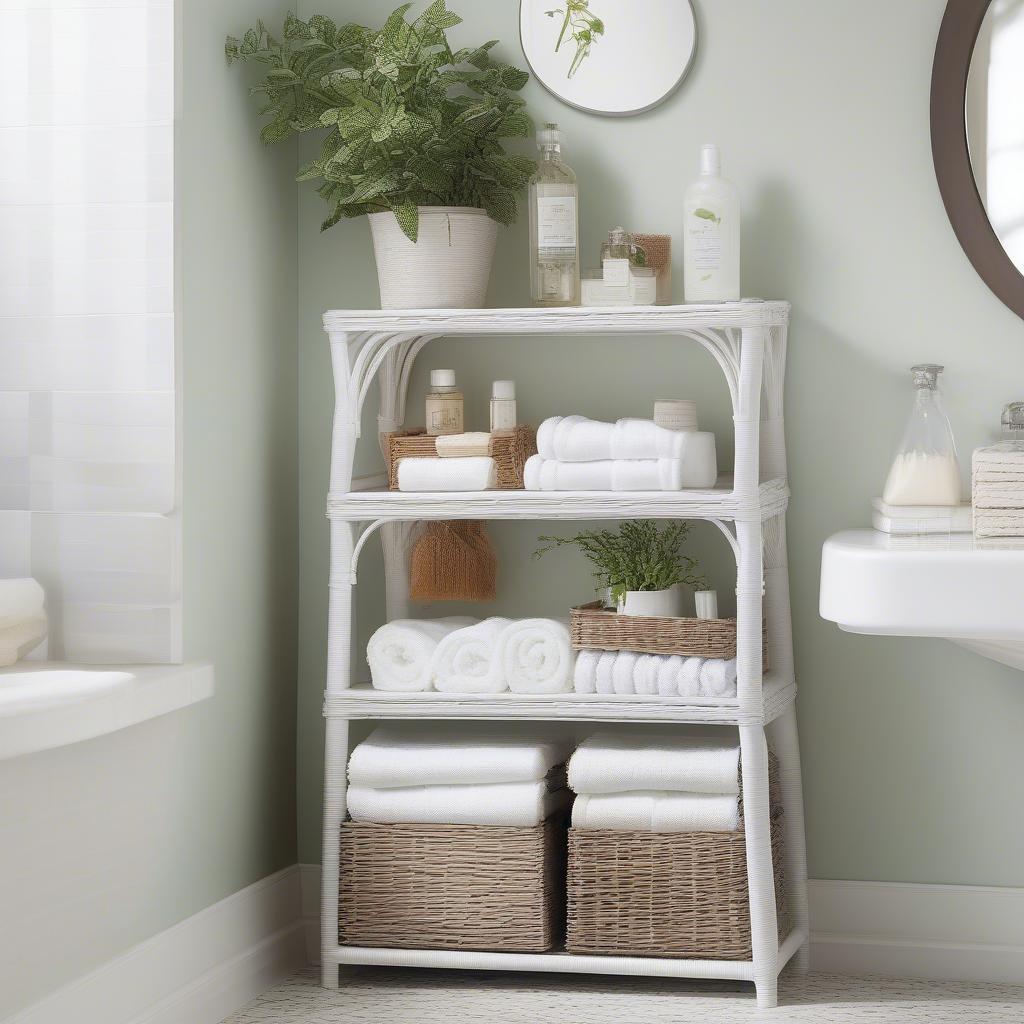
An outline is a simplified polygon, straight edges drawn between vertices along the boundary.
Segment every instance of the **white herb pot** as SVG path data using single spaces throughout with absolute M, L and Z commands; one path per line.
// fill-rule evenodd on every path
M 497 235 L 497 224 L 481 209 L 461 207 L 419 207 L 418 242 L 411 242 L 402 231 L 393 212 L 382 212 L 369 215 L 379 281 L 381 308 L 480 308 L 484 306 Z
M 717 591 L 713 590 L 699 591 L 694 593 L 696 616 L 698 619 L 709 620 L 718 618 L 718 598 Z
M 627 591 L 619 602 L 617 611 L 622 614 L 637 616 L 678 616 L 680 609 L 680 592 L 675 588 L 656 591 Z

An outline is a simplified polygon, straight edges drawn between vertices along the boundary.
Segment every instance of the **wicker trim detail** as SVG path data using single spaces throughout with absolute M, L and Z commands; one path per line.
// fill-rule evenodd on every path
M 485 950 L 508 952 L 545 952 L 561 941 L 564 934 L 565 855 L 566 831 L 561 815 L 535 827 L 434 824 L 381 824 L 348 821 L 342 824 L 340 840 L 339 943 L 373 947 Z
M 488 454 L 495 459 L 497 474 L 497 490 L 521 490 L 524 486 L 524 469 L 526 461 L 537 452 L 535 430 L 529 425 L 522 424 L 511 429 L 491 432 Z M 413 457 L 437 457 L 436 437 L 427 434 L 422 428 L 386 434 L 385 443 L 388 465 L 388 481 L 390 490 L 397 490 L 397 469 L 399 459 Z
M 737 656 L 737 620 L 733 618 L 711 620 L 679 617 L 632 616 L 606 610 L 600 600 L 570 609 L 570 635 L 573 649 L 626 650 L 643 653 L 731 659 Z M 769 667 L 768 654 L 767 623 L 762 622 L 762 660 L 764 671 Z
M 568 953 L 732 960 L 751 960 L 752 948 L 744 830 L 724 833 L 650 833 L 570 828 L 569 833 L 567 949 Z M 777 760 L 770 754 L 771 846 L 780 941 L 789 932 L 784 873 L 784 831 Z

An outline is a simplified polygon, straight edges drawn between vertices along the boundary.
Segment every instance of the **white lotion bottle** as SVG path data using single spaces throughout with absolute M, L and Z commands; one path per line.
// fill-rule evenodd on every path
M 739 191 L 734 184 L 721 176 L 721 161 L 718 145 L 706 144 L 701 147 L 699 177 L 687 187 L 684 197 L 684 298 L 686 302 L 715 302 L 740 299 L 740 229 L 741 213 Z

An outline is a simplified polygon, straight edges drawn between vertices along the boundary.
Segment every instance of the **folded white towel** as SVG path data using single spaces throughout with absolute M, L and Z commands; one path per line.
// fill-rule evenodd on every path
M 352 785 L 380 789 L 441 785 L 471 785 L 543 781 L 552 768 L 565 762 L 572 748 L 570 741 L 537 739 L 510 731 L 505 725 L 478 723 L 470 734 L 462 723 L 434 724 L 426 735 L 395 726 L 380 726 L 355 747 L 349 759 L 348 776 Z
M 577 793 L 590 794 L 616 793 L 638 790 L 666 790 L 683 792 L 734 795 L 739 793 L 739 747 L 736 741 L 679 736 L 657 733 L 619 733 L 608 731 L 590 736 L 580 744 L 570 758 L 568 766 L 569 787 Z
M 635 686 L 634 675 L 640 655 L 631 651 L 617 651 L 612 668 L 612 680 L 615 694 L 622 696 L 635 695 L 636 691 Z
M 482 785 L 446 785 L 380 789 L 350 785 L 347 794 L 348 809 L 352 820 L 385 823 L 435 823 L 497 825 L 528 827 L 538 825 L 556 811 L 567 806 L 572 795 L 565 789 L 550 791 L 545 781 Z
M 0 630 L 31 620 L 35 621 L 45 617 L 44 611 L 45 595 L 42 587 L 35 579 L 29 578 L 0 579 Z
M 441 435 L 436 438 L 435 448 L 439 457 L 443 458 L 488 457 L 491 434 L 484 432 L 467 432 L 462 434 Z
M 16 624 L 0 629 L 0 667 L 9 667 L 29 654 L 46 638 L 48 625 L 46 616 L 42 613 L 39 617 L 23 619 Z
M 409 692 L 430 690 L 432 678 L 432 659 L 438 642 L 452 632 L 476 622 L 473 618 L 457 616 L 433 620 L 400 619 L 386 624 L 378 628 L 371 637 L 367 647 L 367 655 L 373 687 L 383 690 Z
M 572 824 L 573 828 L 661 832 L 711 832 L 736 831 L 739 827 L 739 804 L 736 796 L 656 791 L 640 791 L 623 793 L 577 796 L 573 803 Z
M 637 695 L 644 696 L 656 696 L 658 692 L 658 680 L 659 659 L 658 655 L 642 654 L 637 660 L 633 675 L 634 690 Z
M 616 661 L 617 652 L 603 651 L 598 660 L 595 673 L 595 689 L 598 694 L 605 695 L 615 694 L 613 672 Z
M 398 466 L 397 477 L 399 491 L 418 492 L 480 491 L 494 488 L 496 484 L 496 465 L 493 458 L 485 457 L 449 458 L 416 457 L 400 459 Z
M 700 669 L 700 695 L 708 697 L 720 697 L 735 696 L 737 692 L 737 659 L 706 659 Z
M 706 488 L 714 486 L 717 476 L 717 468 L 710 462 L 699 466 L 680 460 L 627 460 L 581 463 L 562 462 L 543 459 L 539 454 L 528 459 L 524 468 L 524 487 L 528 490 L 581 491 L 676 491 L 686 488 Z
M 574 654 L 571 649 L 569 629 L 566 623 L 551 619 L 533 618 L 515 621 L 504 630 L 500 639 L 500 659 L 503 673 L 511 690 L 517 693 L 544 694 L 566 692 L 572 689 Z
M 666 697 L 678 696 L 679 691 L 679 684 L 678 675 L 681 662 L 677 656 L 663 655 L 659 659 L 657 682 L 657 691 L 659 696 Z
M 677 695 L 684 698 L 695 698 L 701 695 L 700 681 L 703 668 L 708 660 L 696 657 L 682 658 L 677 674 Z
M 576 693 L 631 695 L 695 698 L 701 695 L 700 675 L 705 659 L 673 655 L 652 655 L 629 651 L 580 651 L 577 656 L 573 682 Z
M 612 423 L 600 422 L 576 415 L 562 417 L 553 417 L 542 422 L 537 435 L 538 452 L 546 459 L 574 462 L 632 459 L 685 459 L 691 443 L 687 438 L 695 432 L 685 432 L 666 429 L 647 419 L 625 418 Z
M 439 691 L 453 693 L 498 693 L 508 689 L 508 684 L 501 667 L 498 649 L 500 636 L 512 620 L 499 617 L 491 617 L 473 625 L 453 631 L 439 641 L 433 655 L 432 671 L 433 687 Z
M 577 652 L 573 675 L 574 690 L 578 693 L 591 695 L 597 692 L 596 684 L 597 680 L 597 667 L 603 652 L 598 650 L 586 649 Z

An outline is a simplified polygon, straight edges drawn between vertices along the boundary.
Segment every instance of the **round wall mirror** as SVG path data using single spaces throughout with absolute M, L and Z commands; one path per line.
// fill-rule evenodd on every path
M 939 187 L 954 230 L 974 267 L 999 298 L 1024 318 L 1024 0 L 950 0 L 940 28 L 932 77 L 931 118 L 932 149 Z
M 664 100 L 680 84 L 689 69 L 696 47 L 696 26 L 690 0 L 602 0 L 521 0 L 520 21 L 522 48 L 533 73 L 550 92 L 571 105 L 590 112 L 611 115 L 627 115 L 649 109 Z

